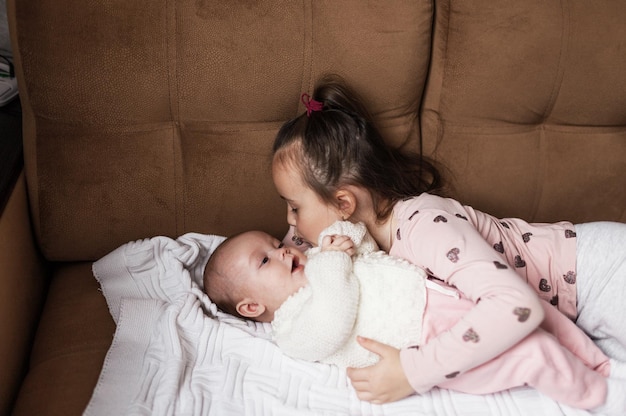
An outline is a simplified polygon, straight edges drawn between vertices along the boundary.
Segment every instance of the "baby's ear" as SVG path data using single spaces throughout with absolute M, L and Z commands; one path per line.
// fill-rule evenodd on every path
M 256 318 L 263 314 L 265 310 L 265 306 L 257 303 L 252 299 L 246 298 L 238 303 L 237 302 L 236 308 L 237 312 L 242 316 L 248 318 Z

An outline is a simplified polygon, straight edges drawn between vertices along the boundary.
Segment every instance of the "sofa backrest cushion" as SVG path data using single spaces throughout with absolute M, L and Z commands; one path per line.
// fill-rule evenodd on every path
M 382 2 L 273 0 L 249 2 L 194 0 L 161 1 L 145 0 L 76 1 L 60 0 L 9 0 L 25 123 L 24 137 L 26 171 L 33 221 L 42 251 L 51 260 L 94 260 L 127 241 L 156 235 L 177 236 L 190 231 L 226 235 L 253 228 L 262 229 L 280 237 L 287 229 L 285 207 L 273 187 L 270 174 L 270 150 L 276 130 L 284 121 L 305 111 L 299 99 L 302 92 L 309 92 L 317 78 L 328 72 L 339 73 L 363 94 L 395 146 L 419 147 L 418 111 L 429 64 L 433 2 L 396 0 Z
M 95 260 L 126 241 L 158 235 L 177 236 L 190 231 L 227 235 L 257 227 L 280 237 L 287 229 L 285 209 L 270 179 L 270 147 L 279 125 L 304 111 L 299 99 L 324 73 L 338 73 L 362 93 L 387 139 L 395 146 L 424 151 L 444 164 L 453 197 L 498 216 L 519 216 L 532 221 L 626 220 L 626 25 L 626 5 L 623 1 L 581 2 L 554 0 L 504 1 L 398 0 L 379 2 L 316 0 L 301 1 L 123 0 L 71 2 L 67 0 L 8 0 L 9 18 L 24 115 L 25 167 L 33 222 L 42 252 L 51 260 Z
M 626 3 L 622 1 L 587 2 L 554 0 L 502 1 L 481 0 L 467 1 L 437 0 L 432 66 L 425 96 L 422 124 L 425 149 L 445 161 L 452 174 L 456 194 L 463 202 L 499 216 L 518 216 L 534 221 L 557 221 L 626 220 L 626 24 Z

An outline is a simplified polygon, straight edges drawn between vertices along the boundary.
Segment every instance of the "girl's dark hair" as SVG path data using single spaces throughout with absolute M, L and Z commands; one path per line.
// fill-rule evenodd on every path
M 273 145 L 273 156 L 283 163 L 290 163 L 299 170 L 305 183 L 324 200 L 332 203 L 335 190 L 342 186 L 350 184 L 366 188 L 371 194 L 378 221 L 389 216 L 396 202 L 405 198 L 419 195 L 424 192 L 436 192 L 442 188 L 442 178 L 434 162 L 420 154 L 407 152 L 387 145 L 375 126 L 367 110 L 355 92 L 351 90 L 341 78 L 330 74 L 319 81 L 311 98 L 324 104 L 322 111 L 312 111 L 309 116 L 305 113 L 285 123 L 279 131 Z

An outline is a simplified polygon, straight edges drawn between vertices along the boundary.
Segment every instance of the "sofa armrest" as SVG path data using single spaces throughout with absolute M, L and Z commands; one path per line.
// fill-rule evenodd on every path
M 17 98 L 3 106 L 0 106 L 0 145 L 0 213 L 2 212 L 11 194 L 12 189 L 16 181 L 22 170 L 23 163 L 21 115 L 21 106 L 19 98 Z
M 3 381 L 0 385 L 0 414 L 9 414 L 27 367 L 34 333 L 38 322 L 47 285 L 47 269 L 34 241 L 29 218 L 28 206 L 24 176 L 20 174 L 0 216 L 0 279 L 0 353 L 0 372 L 3 376 Z

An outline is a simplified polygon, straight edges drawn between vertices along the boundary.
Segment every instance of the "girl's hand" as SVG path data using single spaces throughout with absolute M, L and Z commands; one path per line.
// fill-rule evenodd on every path
M 322 240 L 321 251 L 327 251 L 331 250 L 338 251 L 342 251 L 346 253 L 350 256 L 355 255 L 355 250 L 353 241 L 347 236 L 343 235 L 326 235 Z
M 396 401 L 415 393 L 407 379 L 402 368 L 400 360 L 400 351 L 395 348 L 364 337 L 358 336 L 357 340 L 362 347 L 380 356 L 379 362 L 372 366 L 358 369 L 354 368 L 348 368 L 347 373 L 357 393 L 358 398 L 375 404 L 381 404 Z

